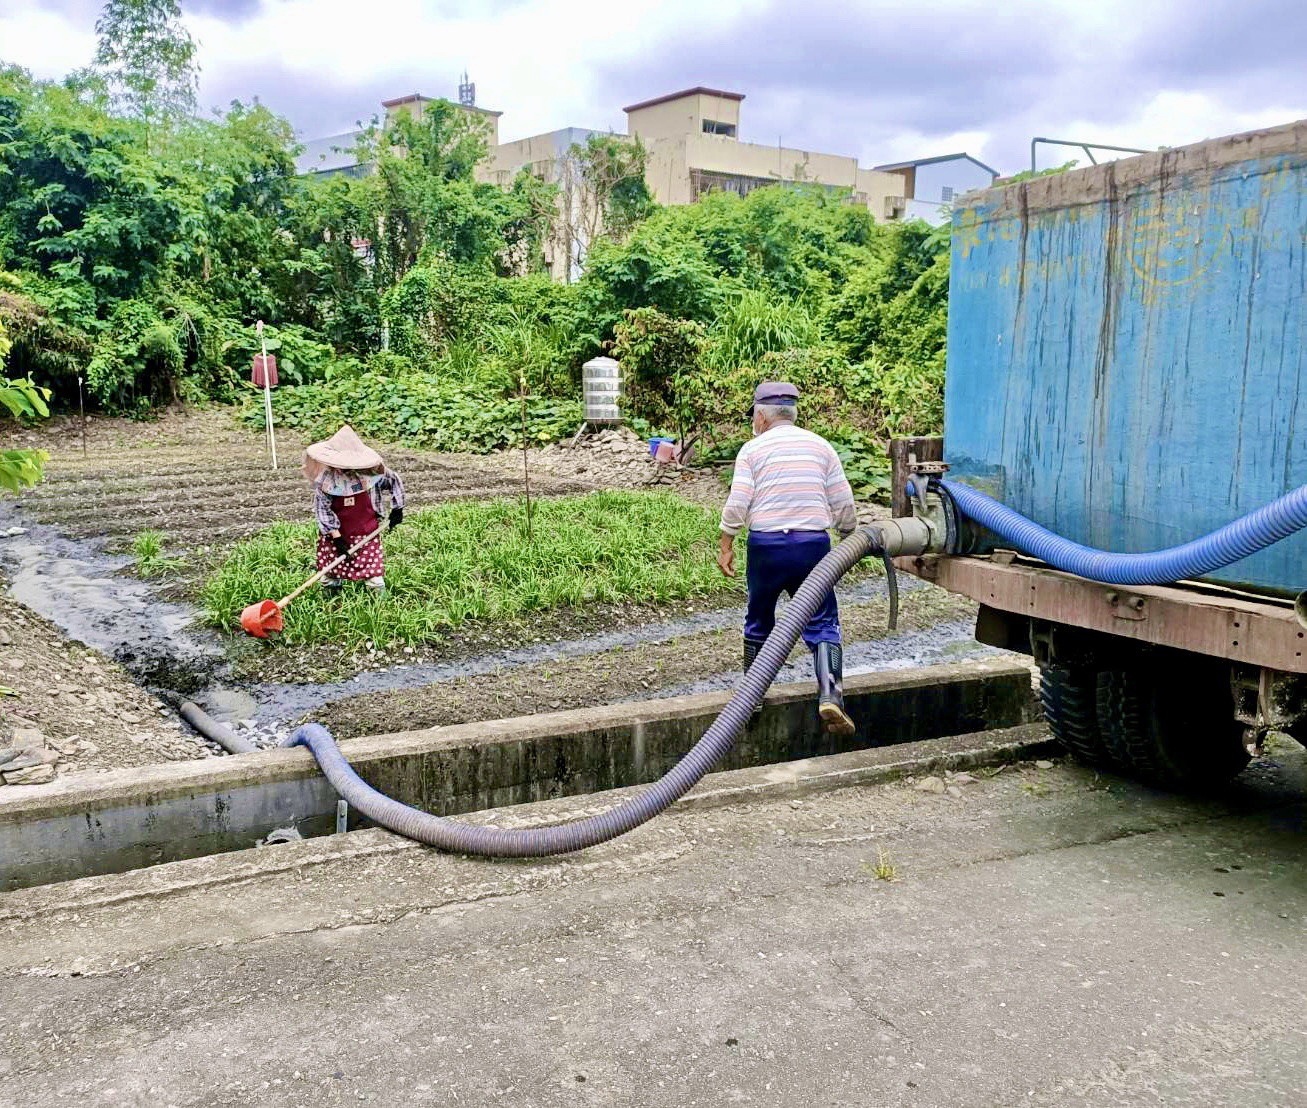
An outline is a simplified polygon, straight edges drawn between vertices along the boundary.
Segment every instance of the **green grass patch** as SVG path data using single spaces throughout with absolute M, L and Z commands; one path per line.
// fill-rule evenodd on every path
M 540 610 L 597 603 L 659 603 L 743 588 L 742 577 L 726 580 L 715 565 L 718 514 L 670 494 L 615 491 L 535 502 L 533 541 L 528 538 L 521 500 L 463 501 L 415 512 L 384 538 L 387 590 L 379 596 L 358 585 L 333 596 L 313 588 L 286 609 L 283 640 L 289 644 L 357 646 L 369 640 L 380 646 L 423 643 L 470 622 L 509 619 Z M 202 597 L 209 622 L 233 630 L 244 607 L 262 599 L 280 599 L 314 572 L 315 527 L 310 524 L 278 524 L 235 546 L 205 584 Z
M 137 575 L 143 578 L 152 578 L 176 571 L 184 565 L 183 557 L 164 553 L 166 541 L 163 533 L 156 530 L 144 530 L 135 536 L 131 549 L 135 559 L 135 568 Z

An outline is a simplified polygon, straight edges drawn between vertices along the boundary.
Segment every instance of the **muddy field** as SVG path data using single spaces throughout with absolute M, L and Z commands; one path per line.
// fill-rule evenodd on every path
M 81 454 L 79 426 L 72 420 L 31 439 L 52 453 L 45 482 L 23 497 L 23 506 L 36 520 L 56 526 L 67 536 L 104 538 L 109 549 L 125 548 L 139 532 L 154 529 L 167 534 L 171 546 L 185 556 L 192 573 L 205 565 L 202 558 L 275 521 L 310 519 L 307 486 L 299 469 L 304 441 L 293 434 L 278 434 L 279 469 L 272 471 L 262 437 L 236 424 L 227 412 L 220 410 L 184 414 L 171 411 L 152 424 L 116 420 L 91 421 L 87 453 Z M 416 507 L 456 498 L 519 495 L 522 487 L 521 459 L 464 455 L 434 455 L 383 446 L 387 463 L 402 474 L 410 502 Z M 533 475 L 534 490 L 545 496 L 593 489 L 594 482 L 539 471 Z
M 32 670 L 53 668 L 72 695 L 23 690 L 20 713 L 2 699 L 6 729 L 30 725 L 61 739 L 94 731 L 95 754 L 80 758 L 88 768 L 205 755 L 205 746 L 181 728 L 151 691 L 176 689 L 261 744 L 275 743 L 302 719 L 318 719 L 347 736 L 726 687 L 739 675 L 739 596 L 660 606 L 627 605 L 549 613 L 509 623 L 470 625 L 425 646 L 380 650 L 289 649 L 202 627 L 192 600 L 205 574 L 233 542 L 276 521 L 309 519 L 309 494 L 298 465 L 304 443 L 291 435 L 278 436 L 281 469 L 271 472 L 263 439 L 220 411 L 167 414 L 154 423 L 92 419 L 83 453 L 80 424 L 66 418 L 18 437 L 51 452 L 46 482 L 17 501 L 0 501 L 0 568 L 8 579 L 10 616 L 41 630 L 16 635 L 40 651 Z M 906 582 L 900 632 L 888 635 L 884 579 L 867 570 L 841 588 L 850 672 L 899 667 L 984 652 L 970 637 L 971 605 L 916 582 Z M 556 447 L 530 455 L 533 493 L 551 496 L 615 487 L 671 489 L 700 503 L 716 504 L 725 493 L 720 471 L 656 471 L 633 435 L 608 433 L 574 450 Z M 411 509 L 454 499 L 521 495 L 522 454 L 485 457 L 428 453 L 382 446 L 387 462 L 403 474 Z M 131 541 L 144 530 L 161 531 L 176 568 L 148 581 L 134 575 Z M 812 665 L 799 649 L 780 680 L 809 680 Z M 101 702 L 101 682 L 119 699 Z

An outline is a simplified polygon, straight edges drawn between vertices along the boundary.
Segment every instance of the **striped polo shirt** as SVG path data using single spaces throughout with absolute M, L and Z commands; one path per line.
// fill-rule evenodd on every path
M 834 527 L 846 535 L 856 528 L 856 515 L 852 491 L 834 449 L 818 435 L 790 424 L 780 424 L 753 438 L 741 448 L 736 460 L 731 489 L 722 514 L 721 531 L 734 536 L 746 526 L 754 532 L 803 531 L 824 531 Z

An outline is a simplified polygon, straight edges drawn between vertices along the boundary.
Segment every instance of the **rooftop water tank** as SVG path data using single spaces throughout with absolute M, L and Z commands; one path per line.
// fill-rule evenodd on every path
M 615 359 L 600 356 L 587 361 L 582 368 L 584 404 L 584 419 L 591 424 L 615 424 L 623 422 L 618 400 L 622 392 L 620 366 Z

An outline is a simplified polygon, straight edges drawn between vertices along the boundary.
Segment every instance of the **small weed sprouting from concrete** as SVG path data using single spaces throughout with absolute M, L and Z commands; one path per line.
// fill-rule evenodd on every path
M 1021 784 L 1022 791 L 1031 796 L 1036 798 L 1045 796 L 1048 792 L 1048 786 L 1042 782 L 1034 781 L 1023 781 Z
M 511 499 L 452 502 L 412 513 L 402 527 L 384 536 L 387 588 L 380 596 L 362 588 L 347 588 L 334 598 L 312 589 L 287 609 L 283 641 L 290 645 L 332 643 L 351 649 L 366 642 L 379 647 L 421 644 L 470 622 L 515 619 L 536 611 L 593 604 L 658 603 L 742 588 L 743 577 L 724 579 L 716 565 L 717 514 L 669 493 L 613 492 L 545 499 L 534 504 L 534 541 L 527 536 L 521 503 Z M 261 599 L 283 596 L 313 573 L 316 529 L 310 524 L 276 524 L 234 547 L 205 584 L 202 596 L 210 623 L 233 629 L 243 608 Z
M 137 534 L 132 544 L 132 551 L 136 558 L 135 565 L 136 574 L 143 578 L 152 578 L 179 569 L 184 563 L 184 559 L 178 556 L 164 554 L 165 537 L 162 532 L 155 530 L 146 530 Z
M 877 858 L 875 863 L 864 862 L 861 867 L 878 880 L 892 883 L 899 879 L 898 870 L 890 855 L 882 848 L 877 847 Z

